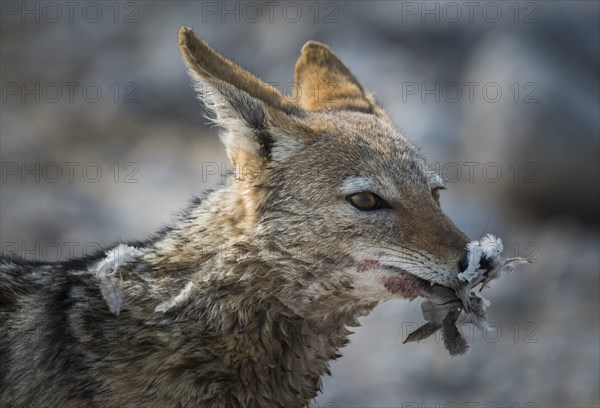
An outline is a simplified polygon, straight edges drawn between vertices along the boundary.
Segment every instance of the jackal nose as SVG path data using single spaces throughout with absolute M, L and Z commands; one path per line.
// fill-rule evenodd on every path
M 466 251 L 462 258 L 458 261 L 458 266 L 459 272 L 463 272 L 468 268 L 469 264 L 469 253 L 467 252 Z M 479 267 L 476 269 L 480 269 L 489 270 L 491 265 L 490 264 L 490 260 L 484 255 L 482 255 L 479 261 Z

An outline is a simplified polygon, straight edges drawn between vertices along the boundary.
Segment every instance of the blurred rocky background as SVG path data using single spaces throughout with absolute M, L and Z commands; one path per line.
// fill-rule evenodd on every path
M 335 363 L 314 406 L 349 407 L 595 407 L 600 404 L 599 261 L 598 207 L 599 183 L 599 3 L 595 1 L 509 2 L 454 2 L 332 1 L 318 2 L 110 2 L 1 2 L 1 130 L 0 238 L 3 253 L 41 260 L 56 260 L 84 254 L 116 241 L 142 239 L 169 221 L 191 196 L 219 185 L 226 159 L 215 130 L 207 126 L 202 105 L 196 99 L 180 57 L 176 39 L 179 26 L 188 25 L 216 49 L 283 90 L 290 90 L 294 63 L 304 42 L 312 38 L 328 44 L 385 106 L 403 133 L 422 148 L 432 166 L 442 173 L 449 188 L 442 195 L 442 207 L 474 240 L 491 231 L 504 239 L 507 255 L 530 257 L 537 262 L 494 284 L 485 294 L 494 303 L 489 312 L 497 333 L 468 332 L 473 347 L 469 355 L 451 359 L 438 338 L 419 344 L 402 345 L 403 338 L 423 321 L 418 302 L 396 301 L 385 303 L 363 321 L 341 359 Z

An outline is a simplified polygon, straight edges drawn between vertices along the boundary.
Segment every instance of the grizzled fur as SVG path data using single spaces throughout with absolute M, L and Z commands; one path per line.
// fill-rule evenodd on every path
M 439 177 L 429 171 L 420 155 L 397 131 L 372 96 L 326 46 L 315 42 L 305 44 L 295 70 L 296 92 L 287 97 L 209 48 L 185 26 L 178 35 L 182 53 L 203 102 L 213 113 L 228 154 L 237 169 L 235 180 L 201 201 L 197 199 L 173 225 L 146 242 L 116 245 L 92 258 L 47 265 L 9 258 L 0 261 L 0 406 L 23 407 L 186 407 L 298 407 L 307 405 L 321 388 L 321 376 L 329 373 L 328 362 L 340 356 L 339 351 L 348 341 L 349 328 L 358 325 L 357 318 L 370 312 L 380 302 L 396 297 L 413 298 L 426 295 L 431 282 L 453 287 L 460 284 L 457 276 L 468 239 L 442 212 L 438 202 Z M 389 204 L 389 208 L 363 212 L 349 204 L 347 196 L 366 191 L 375 193 Z

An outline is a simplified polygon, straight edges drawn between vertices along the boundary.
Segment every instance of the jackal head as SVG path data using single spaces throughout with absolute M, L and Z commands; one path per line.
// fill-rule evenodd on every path
M 295 68 L 293 95 L 284 95 L 211 49 L 186 26 L 179 33 L 180 47 L 201 99 L 214 114 L 214 121 L 224 130 L 221 136 L 230 159 L 236 167 L 237 206 L 244 209 L 239 220 L 253 240 L 288 255 L 282 264 L 311 266 L 315 277 L 321 284 L 337 281 L 336 289 L 377 301 L 397 296 L 411 299 L 420 296 L 429 296 L 434 284 L 452 287 L 461 285 L 456 275 L 462 271 L 468 238 L 441 210 L 438 193 L 444 188 L 442 179 L 428 168 L 420 154 L 395 128 L 386 114 L 343 63 L 325 45 L 312 41 L 305 44 Z

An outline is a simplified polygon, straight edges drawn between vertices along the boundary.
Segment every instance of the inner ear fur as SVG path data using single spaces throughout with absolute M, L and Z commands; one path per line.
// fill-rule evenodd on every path
M 221 139 L 225 145 L 230 160 L 237 166 L 249 165 L 248 161 L 260 161 L 268 157 L 272 140 L 268 132 L 265 108 L 271 106 L 284 108 L 283 97 L 279 92 L 236 64 L 228 60 L 209 47 L 205 42 L 196 37 L 190 28 L 182 27 L 179 32 L 179 44 L 183 58 L 195 83 L 200 98 L 214 115 L 214 122 L 226 130 L 221 135 Z

